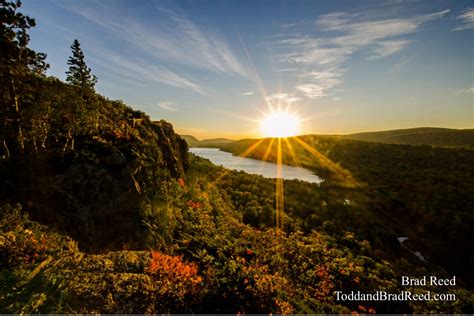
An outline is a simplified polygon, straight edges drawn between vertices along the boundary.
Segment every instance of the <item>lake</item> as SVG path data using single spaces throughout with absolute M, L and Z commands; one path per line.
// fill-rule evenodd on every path
M 262 175 L 267 178 L 277 178 L 277 164 L 269 162 L 264 162 L 259 160 L 234 156 L 231 153 L 225 152 L 215 148 L 189 148 L 190 152 L 196 155 L 210 160 L 213 164 L 222 166 L 229 169 L 246 172 L 250 174 Z M 319 183 L 323 180 L 308 170 L 303 168 L 285 165 L 282 165 L 282 178 L 288 180 L 296 179 L 313 183 Z

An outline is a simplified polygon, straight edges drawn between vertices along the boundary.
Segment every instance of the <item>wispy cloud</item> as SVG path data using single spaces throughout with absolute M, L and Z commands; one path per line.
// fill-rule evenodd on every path
M 388 40 L 386 41 L 380 41 L 371 51 L 371 55 L 367 59 L 371 60 L 385 57 L 396 53 L 400 51 L 408 45 L 414 41 L 406 40 Z
M 461 20 L 461 25 L 453 29 L 453 31 L 460 31 L 474 28 L 474 8 L 470 8 L 466 10 L 461 14 L 456 17 L 456 19 Z
M 389 17 L 381 12 L 374 12 L 370 14 L 338 12 L 324 15 L 318 18 L 312 28 L 316 27 L 320 36 L 308 35 L 312 32 L 301 35 L 291 36 L 274 42 L 281 51 L 280 57 L 284 65 L 291 67 L 300 67 L 314 70 L 303 74 L 303 80 L 294 88 L 308 98 L 314 99 L 330 95 L 329 91 L 343 83 L 343 75 L 346 70 L 345 63 L 356 53 L 365 54 L 367 60 L 379 59 L 395 54 L 415 41 L 405 37 L 417 31 L 421 25 L 429 21 L 443 17 L 450 10 L 445 10 L 429 14 L 398 18 Z
M 474 93 L 474 85 L 472 86 L 471 87 L 464 90 L 462 90 L 458 91 L 458 94 L 463 93 Z
M 158 12 L 162 12 L 164 17 L 168 17 L 172 25 L 169 29 L 173 30 L 172 37 L 168 37 L 167 46 L 172 48 L 175 56 L 171 55 L 170 57 L 175 58 L 177 61 L 187 63 L 191 62 L 193 67 L 203 67 L 213 71 L 225 73 L 230 75 L 235 74 L 247 77 L 249 73 L 233 53 L 225 41 L 209 34 L 205 34 L 198 26 L 185 17 L 180 16 L 170 9 L 159 6 L 158 2 L 154 2 L 156 8 Z M 188 56 L 191 50 L 193 53 L 193 57 Z
M 298 70 L 298 68 L 292 67 L 288 68 L 284 68 L 273 70 L 276 72 L 292 72 Z
M 244 92 L 239 95 L 243 96 L 250 96 L 254 94 L 254 92 L 252 91 L 248 91 L 250 92 Z
M 208 93 L 199 85 L 193 81 L 172 71 L 171 71 L 163 66 L 148 64 L 138 60 L 121 56 L 108 49 L 100 47 L 93 47 L 89 50 L 94 53 L 87 58 L 92 61 L 128 80 L 145 83 L 148 82 L 156 82 L 167 85 L 191 90 L 202 95 L 208 95 Z
M 133 55 L 144 56 L 160 69 L 159 74 L 145 68 L 140 71 L 163 83 L 184 88 L 189 88 L 204 95 L 203 90 L 190 77 L 190 73 L 196 70 L 204 70 L 227 75 L 249 77 L 247 69 L 233 52 L 225 40 L 214 33 L 208 34 L 187 18 L 170 9 L 162 7 L 159 2 L 153 2 L 149 9 L 155 11 L 156 18 L 152 20 L 142 20 L 129 13 L 117 2 L 111 2 L 83 5 L 79 2 L 60 2 L 60 6 L 92 22 L 117 40 L 131 44 L 126 49 L 133 51 Z M 128 59 L 129 55 L 118 51 L 112 52 L 112 58 Z M 105 58 L 106 63 L 110 55 Z
M 303 75 L 308 83 L 301 84 L 296 87 L 296 89 L 302 92 L 307 98 L 311 99 L 315 99 L 326 96 L 328 91 L 329 90 L 340 85 L 343 81 L 342 79 L 343 73 L 347 70 L 336 67 L 332 67 L 330 68 L 318 71 L 313 71 L 307 74 Z
M 282 108 L 283 106 L 286 108 L 290 106 L 294 103 L 301 100 L 301 98 L 296 97 L 292 94 L 286 93 L 276 93 L 270 95 L 266 97 L 266 101 L 273 107 L 275 107 Z
M 473 94 L 474 92 L 474 85 L 472 85 L 472 86 L 466 89 L 463 89 L 454 91 L 455 96 L 456 95 L 471 94 Z
M 159 102 L 158 105 L 161 108 L 168 111 L 178 111 L 178 110 L 175 106 L 174 108 L 175 103 L 174 102 L 164 101 L 163 102 Z

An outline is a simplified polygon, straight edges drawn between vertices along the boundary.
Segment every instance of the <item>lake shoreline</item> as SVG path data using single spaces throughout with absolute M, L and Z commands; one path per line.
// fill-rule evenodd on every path
M 190 147 L 189 152 L 206 159 L 209 159 L 213 164 L 222 166 L 229 169 L 246 172 L 250 174 L 260 175 L 266 178 L 274 179 L 277 178 L 277 164 L 263 161 L 257 159 L 235 156 L 231 153 L 222 150 L 218 148 Z M 324 180 L 319 177 L 309 170 L 301 167 L 291 166 L 283 164 L 282 167 L 283 180 L 297 180 L 320 184 Z

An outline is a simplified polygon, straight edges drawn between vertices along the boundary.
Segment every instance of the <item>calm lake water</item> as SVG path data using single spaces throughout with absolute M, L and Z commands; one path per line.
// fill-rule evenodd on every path
M 224 167 L 230 169 L 247 172 L 247 173 L 261 175 L 267 178 L 277 178 L 277 166 L 275 163 L 265 162 L 259 160 L 234 156 L 231 153 L 225 152 L 215 148 L 190 148 L 189 151 L 198 156 L 208 159 L 213 163 Z M 317 176 L 307 169 L 291 166 L 283 165 L 282 172 L 283 179 L 291 180 L 292 179 L 297 179 L 309 182 L 316 183 L 322 182 L 322 179 Z

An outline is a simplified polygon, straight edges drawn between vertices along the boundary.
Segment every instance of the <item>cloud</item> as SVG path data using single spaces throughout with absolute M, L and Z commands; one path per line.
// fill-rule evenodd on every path
M 311 29 L 304 34 L 301 33 L 273 42 L 281 52 L 279 56 L 282 63 L 288 67 L 314 70 L 305 73 L 295 89 L 308 98 L 314 99 L 330 95 L 329 91 L 343 83 L 343 74 L 346 70 L 344 64 L 356 53 L 365 54 L 367 60 L 379 59 L 396 54 L 415 41 L 404 38 L 416 32 L 422 24 L 442 17 L 450 11 L 445 10 L 437 12 L 409 17 L 389 17 L 386 12 L 378 11 L 366 13 L 357 13 L 337 12 L 324 15 L 319 17 Z M 309 35 L 314 32 L 314 26 L 321 36 Z
M 297 68 L 294 67 L 290 68 L 284 68 L 273 70 L 276 72 L 291 72 L 296 71 L 299 69 Z
M 296 86 L 296 89 L 303 93 L 307 98 L 311 99 L 315 99 L 323 97 L 328 95 L 328 90 L 336 87 L 342 84 L 343 80 L 342 79 L 343 73 L 347 70 L 336 67 L 332 67 L 324 70 L 317 71 L 313 71 L 309 73 L 304 75 L 308 83 L 301 84 Z
M 467 94 L 474 93 L 474 85 L 470 86 L 472 87 L 466 89 L 454 91 L 455 94 L 458 95 L 464 94 L 469 93 Z
M 464 90 L 461 90 L 456 93 L 456 94 L 467 93 L 474 93 L 474 85 L 472 86 L 471 87 Z
M 296 87 L 299 91 L 303 92 L 304 95 L 311 99 L 316 99 L 327 95 L 326 93 L 326 89 L 322 86 L 315 84 L 301 84 Z
M 287 29 L 285 28 L 290 28 L 295 27 L 300 25 L 297 23 L 284 23 L 280 25 L 278 25 L 282 28 Z
M 184 17 L 178 15 L 174 12 L 168 9 L 164 9 L 156 5 L 154 6 L 160 11 L 164 11 L 174 24 L 174 28 L 173 40 L 167 44 L 173 47 L 180 52 L 178 60 L 183 62 L 183 59 L 194 59 L 193 66 L 205 67 L 213 71 L 228 74 L 235 74 L 248 77 L 248 72 L 231 51 L 227 43 L 223 40 L 206 34 L 196 25 Z M 189 58 L 189 51 L 193 51 L 193 57 Z
M 201 90 L 188 75 L 189 71 L 198 70 L 204 70 L 231 76 L 241 76 L 249 78 L 249 72 L 232 50 L 225 39 L 214 33 L 207 33 L 187 18 L 170 9 L 162 7 L 160 2 L 152 2 L 148 9 L 154 12 L 156 18 L 144 20 L 130 12 L 121 2 L 115 2 L 92 3 L 85 5 L 81 2 L 61 2 L 57 4 L 93 23 L 103 31 L 110 35 L 110 40 L 122 42 L 124 50 L 110 52 L 115 56 L 125 59 L 131 56 L 139 56 L 161 69 L 165 69 L 160 75 L 162 79 L 170 80 L 169 85 L 190 88 L 195 91 Z
M 385 57 L 396 53 L 400 51 L 408 45 L 414 41 L 406 40 L 388 40 L 386 41 L 382 41 L 377 43 L 375 47 L 371 50 L 372 54 L 367 59 L 371 60 Z
M 202 95 L 209 95 L 205 90 L 192 80 L 171 71 L 163 66 L 153 65 L 129 58 L 123 57 L 106 48 L 94 47 L 89 49 L 93 54 L 88 57 L 89 59 L 112 72 L 113 72 L 124 78 L 126 78 L 130 81 L 146 83 L 152 81 L 167 85 L 191 90 Z
M 453 29 L 453 31 L 459 31 L 466 30 L 474 28 L 474 9 L 470 8 L 466 10 L 461 14 L 456 17 L 456 19 L 461 20 L 461 25 Z
M 243 96 L 249 96 L 254 94 L 254 92 L 252 91 L 248 91 L 250 92 L 244 92 L 239 95 Z
M 301 100 L 301 98 L 296 97 L 292 94 L 284 93 L 276 93 L 270 95 L 266 97 L 266 101 L 272 106 L 276 106 L 281 107 L 282 105 L 287 107 L 296 102 Z
M 178 111 L 178 109 L 173 106 L 174 104 L 173 102 L 165 101 L 161 102 L 159 102 L 158 105 L 161 108 L 168 111 Z

